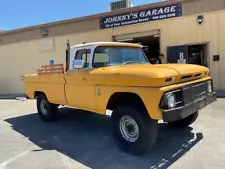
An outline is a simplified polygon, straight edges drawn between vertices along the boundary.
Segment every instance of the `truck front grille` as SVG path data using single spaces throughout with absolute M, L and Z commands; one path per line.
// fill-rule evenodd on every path
M 205 98 L 207 94 L 207 86 L 206 82 L 202 82 L 200 83 L 194 84 L 183 87 L 183 96 L 184 102 L 185 104 L 189 104 L 199 99 Z
M 208 81 L 206 81 L 204 82 L 196 83 L 188 85 L 183 86 L 182 88 L 170 91 L 164 94 L 165 97 L 169 92 L 169 94 L 171 93 L 175 95 L 176 99 L 175 107 L 173 108 L 178 108 L 183 106 L 191 104 L 195 101 L 205 99 L 208 94 L 208 90 L 207 85 L 208 87 Z M 164 107 L 163 96 L 160 104 L 160 108 L 165 109 L 166 106 L 165 105 Z

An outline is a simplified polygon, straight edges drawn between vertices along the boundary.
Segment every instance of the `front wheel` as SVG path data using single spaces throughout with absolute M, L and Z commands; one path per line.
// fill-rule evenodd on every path
M 194 123 L 197 119 L 199 115 L 199 112 L 198 111 L 194 113 L 187 117 L 183 119 L 178 121 L 170 122 L 168 124 L 175 127 L 182 128 L 188 127 L 190 125 Z
M 132 107 L 126 106 L 120 106 L 114 110 L 112 118 L 113 124 L 113 130 L 114 136 L 119 147 L 124 151 L 131 154 L 141 154 L 145 152 L 149 148 L 153 146 L 156 141 L 158 133 L 158 124 L 156 120 L 152 120 L 148 115 L 145 115 L 146 112 L 141 112 L 136 109 Z
M 58 106 L 49 102 L 47 98 L 44 94 L 40 94 L 39 96 L 38 94 L 37 101 L 37 105 L 38 113 L 40 117 L 43 121 L 48 122 L 55 120 L 58 114 Z

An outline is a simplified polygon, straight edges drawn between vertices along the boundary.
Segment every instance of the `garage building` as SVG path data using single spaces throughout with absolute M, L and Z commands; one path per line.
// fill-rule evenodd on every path
M 225 77 L 223 76 L 225 59 L 225 18 L 225 0 L 171 0 L 157 3 L 117 10 L 85 17 L 78 18 L 29 27 L 15 30 L 1 32 L 0 35 L 0 96 L 10 95 L 14 96 L 24 94 L 23 83 L 20 79 L 21 75 L 29 73 L 36 73 L 36 71 L 42 64 L 49 64 L 50 60 L 54 60 L 54 63 L 66 63 L 65 59 L 66 43 L 69 38 L 71 45 L 82 43 L 100 41 L 119 41 L 144 44 L 143 45 L 149 48 L 146 52 L 149 60 L 153 60 L 161 51 L 165 56 L 163 63 L 178 63 L 197 64 L 206 66 L 210 68 L 210 75 L 213 77 L 216 90 L 221 91 L 225 91 Z

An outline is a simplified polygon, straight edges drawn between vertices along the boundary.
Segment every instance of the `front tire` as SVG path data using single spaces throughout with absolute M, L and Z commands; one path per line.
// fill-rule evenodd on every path
M 190 125 L 194 123 L 197 119 L 199 115 L 199 111 L 196 112 L 187 117 L 183 119 L 178 121 L 170 122 L 168 124 L 175 127 L 182 128 L 188 127 Z
M 156 141 L 158 133 L 158 124 L 156 120 L 152 120 L 147 114 L 147 112 L 142 112 L 135 108 L 128 106 L 119 106 L 114 110 L 112 118 L 113 132 L 114 136 L 119 147 L 124 151 L 131 154 L 141 154 L 143 153 L 151 147 L 153 146 Z
M 58 106 L 49 102 L 47 98 L 44 94 L 39 94 L 37 98 L 37 105 L 38 113 L 41 119 L 45 122 L 47 122 L 54 121 L 58 115 Z

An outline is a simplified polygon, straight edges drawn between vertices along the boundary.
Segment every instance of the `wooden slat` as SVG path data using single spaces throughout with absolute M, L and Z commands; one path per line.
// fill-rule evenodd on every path
M 38 73 L 38 75 L 45 75 L 58 74 L 63 74 L 60 72 L 53 72 L 55 73 L 47 72 L 41 72 L 43 73 Z
M 46 70 L 42 69 L 38 69 L 37 71 L 42 72 L 65 72 L 61 69 L 53 70 L 50 69 Z
M 63 69 L 61 68 L 55 68 L 53 69 L 39 69 L 37 70 L 46 71 L 59 71 L 57 70 L 63 71 Z
M 64 72 L 61 70 L 53 70 L 55 71 L 49 70 L 38 70 L 38 72 Z
M 42 65 L 40 69 L 37 69 L 38 76 L 39 75 L 43 75 L 58 74 L 64 74 L 64 69 L 63 64 L 55 64 L 53 65 Z
M 48 68 L 46 69 L 39 69 L 37 70 L 44 71 L 57 71 L 58 70 L 63 71 L 63 69 L 61 68 Z
M 37 73 L 39 74 L 44 73 L 55 74 L 53 73 L 58 73 L 63 74 L 63 72 L 43 72 L 45 71 L 41 72 L 41 71 Z
M 52 74 L 57 73 L 62 74 L 62 72 L 53 72 L 55 73 L 49 72 L 38 72 L 41 74 Z
M 63 67 L 63 64 L 54 64 L 52 65 L 42 65 L 41 68 L 45 68 L 54 67 Z

